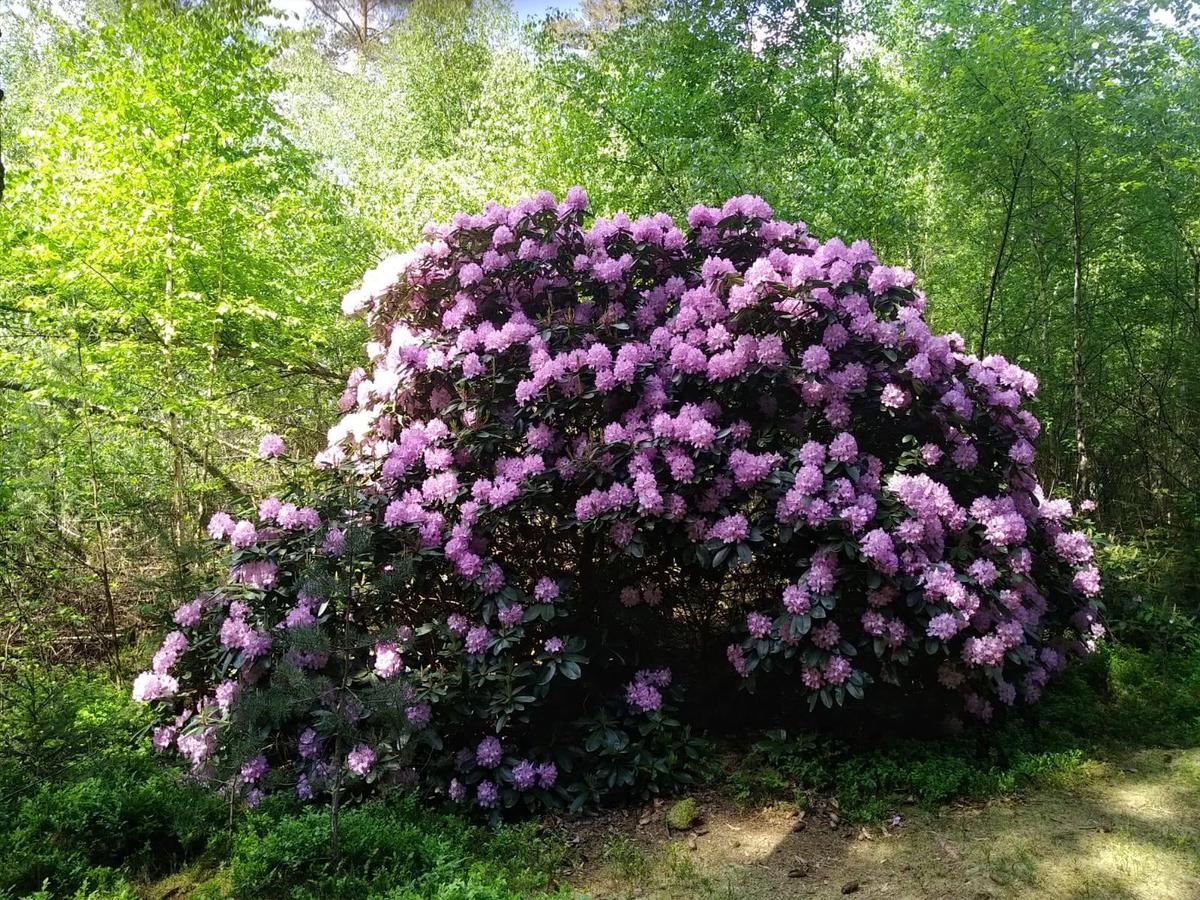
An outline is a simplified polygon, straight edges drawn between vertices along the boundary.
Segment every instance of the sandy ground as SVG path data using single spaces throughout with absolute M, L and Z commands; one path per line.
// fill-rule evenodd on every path
M 574 869 L 562 880 L 593 900 L 636 898 L 720 898 L 751 900 L 842 897 L 934 900 L 1136 898 L 1140 900 L 1200 900 L 1200 748 L 1181 751 L 1148 750 L 1089 767 L 1073 783 L 1039 788 L 1004 800 L 954 806 L 935 812 L 902 808 L 898 826 L 846 826 L 830 803 L 817 802 L 803 813 L 782 807 L 741 808 L 717 796 L 697 795 L 703 819 L 688 833 L 669 833 L 663 819 L 664 806 L 615 813 L 563 825 L 573 846 Z

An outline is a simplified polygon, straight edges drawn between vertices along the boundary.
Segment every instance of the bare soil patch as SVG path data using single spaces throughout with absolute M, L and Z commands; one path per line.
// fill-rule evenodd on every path
M 864 827 L 843 822 L 833 801 L 819 799 L 804 811 L 786 806 L 742 807 L 716 793 L 696 794 L 702 819 L 689 833 L 671 833 L 663 820 L 668 803 L 561 823 L 573 847 L 573 869 L 564 879 L 594 900 L 638 898 L 830 898 L 846 896 L 900 900 L 966 900 L 1134 898 L 1138 900 L 1198 900 L 1200 896 L 1200 748 L 1181 751 L 1149 750 L 1090 766 L 1069 783 L 1051 784 L 1009 798 L 950 806 L 937 811 L 901 808 L 898 821 Z

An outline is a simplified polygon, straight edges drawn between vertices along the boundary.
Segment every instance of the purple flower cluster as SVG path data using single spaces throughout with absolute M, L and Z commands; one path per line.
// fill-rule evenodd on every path
M 561 203 L 547 193 L 429 227 L 419 247 L 381 262 L 343 302 L 343 310 L 367 320 L 369 367 L 352 372 L 316 467 L 356 487 L 361 507 L 263 500 L 256 522 L 216 513 L 207 531 L 233 551 L 227 599 L 187 604 L 136 691 L 145 700 L 178 693 L 168 672 L 208 628 L 234 659 L 243 690 L 265 682 L 279 658 L 321 676 L 329 653 L 283 649 L 289 634 L 334 627 L 299 595 L 313 566 L 341 585 L 389 578 L 388 556 L 413 559 L 410 590 L 358 588 L 340 607 L 368 637 L 352 662 L 364 679 L 401 693 L 406 728 L 442 727 L 442 744 L 467 748 L 455 762 L 447 751 L 423 767 L 452 798 L 490 808 L 558 778 L 522 755 L 546 746 L 534 707 L 569 684 L 588 682 L 590 644 L 636 621 L 637 658 L 706 665 L 724 656 L 739 681 L 771 672 L 814 700 L 860 696 L 879 673 L 956 696 L 959 706 L 985 719 L 999 703 L 1036 700 L 1051 675 L 1104 634 L 1093 600 L 1101 589 L 1090 543 L 1067 500 L 1046 498 L 1032 468 L 1039 422 L 1024 406 L 1038 388 L 1034 376 L 999 356 L 976 357 L 957 334 L 935 335 L 924 318 L 925 299 L 909 271 L 881 264 L 866 241 L 819 240 L 751 196 L 691 209 L 684 224 L 664 215 L 586 219 L 584 192 L 574 188 Z M 670 670 L 626 670 L 596 682 L 624 686 L 610 707 L 633 719 L 663 708 Z M 670 644 L 681 606 L 726 630 L 720 642 L 693 649 Z M 174 746 L 202 763 L 213 753 L 214 731 L 180 726 Z M 366 712 L 333 691 L 319 698 L 324 710 L 373 728 Z M 321 754 L 300 740 L 307 790 L 320 783 Z M 498 716 L 474 751 L 479 720 L 517 701 L 523 714 Z M 362 548 L 365 534 L 375 569 L 341 579 Z M 218 705 L 211 687 L 188 685 L 197 712 Z M 372 769 L 374 753 L 366 743 L 354 751 L 354 771 Z M 498 692 L 511 671 L 528 680 L 519 691 Z M 264 437 L 262 456 L 285 452 Z
M 267 460 L 276 458 L 282 456 L 286 451 L 286 446 L 282 437 L 277 434 L 269 433 L 263 436 L 260 440 L 258 448 L 258 454 L 261 459 Z
M 840 638 L 855 647 L 881 639 L 880 662 L 904 657 L 924 639 L 939 640 L 974 691 L 997 691 L 1009 681 L 973 670 L 1007 666 L 1039 673 L 1039 644 L 1100 590 L 1086 534 L 1065 529 L 1071 505 L 1044 497 L 1031 468 L 1038 422 L 1021 404 L 1036 391 L 1036 378 L 999 356 L 977 358 L 956 335 L 935 335 L 923 320 L 924 298 L 909 272 L 879 263 L 867 242 L 817 241 L 798 223 L 779 222 L 759 198 L 733 198 L 721 208 L 693 207 L 685 230 L 661 214 L 633 221 L 622 215 L 583 227 L 575 209 L 541 195 L 510 208 L 495 205 L 428 232 L 428 243 L 382 265 L 347 302 L 375 328 L 375 369 L 356 385 L 356 401 L 332 433 L 331 450 L 347 458 L 383 459 L 384 486 L 405 509 L 388 523 L 452 535 L 445 548 L 465 582 L 486 588 L 486 561 L 504 568 L 479 520 L 540 490 L 547 481 L 571 507 L 580 528 L 604 522 L 616 548 L 630 547 L 646 522 L 674 522 L 695 542 L 759 550 L 750 537 L 762 534 L 776 551 L 784 529 L 812 549 L 783 591 L 787 623 L 766 652 L 822 651 L 810 665 L 822 684 L 844 684 L 855 672 L 843 648 L 822 643 L 807 618 L 816 594 L 840 621 L 843 584 L 872 581 L 872 616 L 849 607 Z M 536 455 L 536 466 L 502 455 L 493 461 L 445 453 L 433 468 L 406 447 L 468 446 L 473 432 L 499 422 Z M 770 613 L 755 611 L 746 620 L 748 639 L 761 642 L 774 628 Z M 1051 583 L 1032 580 L 1034 549 L 1049 562 Z M 628 699 L 640 709 L 655 701 L 635 680 Z M 749 644 L 731 658 L 738 669 L 762 650 Z M 914 611 L 893 601 L 916 589 L 924 600 Z M 641 605 L 636 588 L 619 592 L 624 606 Z M 478 390 L 483 371 L 509 372 Z M 464 503 L 456 486 L 468 480 L 476 485 Z M 924 437 L 908 451 L 900 439 L 916 432 Z M 600 419 L 584 418 L 579 409 L 606 411 Z
M 662 690 L 670 685 L 672 678 L 670 669 L 642 670 L 637 673 L 633 681 L 626 686 L 625 698 L 630 707 L 637 711 L 646 713 L 658 711 L 662 707 L 663 701 Z
M 359 744 L 347 754 L 346 767 L 352 772 L 361 776 L 367 775 L 374 765 L 376 757 L 374 750 L 366 744 Z

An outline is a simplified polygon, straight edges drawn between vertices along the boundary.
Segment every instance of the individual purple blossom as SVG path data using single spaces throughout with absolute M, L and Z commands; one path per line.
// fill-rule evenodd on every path
M 183 604 L 176 609 L 173 618 L 174 622 L 181 627 L 195 627 L 200 624 L 203 605 L 203 600 L 198 597 L 190 602 Z
M 143 672 L 135 678 L 132 690 L 132 698 L 137 701 L 145 702 L 172 697 L 178 692 L 179 686 L 177 680 L 169 675 L 149 672 Z
M 258 537 L 254 524 L 247 520 L 240 520 L 229 533 L 231 545 L 235 549 L 248 547 L 255 543 Z
M 556 655 L 562 653 L 564 648 L 564 643 L 562 639 L 558 637 L 552 637 L 545 640 L 543 647 L 544 651 L 549 654 Z
M 273 560 L 253 560 L 236 565 L 230 572 L 230 582 L 257 588 L 263 590 L 268 590 L 275 586 L 278 573 L 278 566 Z
M 289 502 L 281 503 L 275 508 L 274 520 L 281 527 L 287 529 L 291 529 L 300 527 L 299 507 L 295 503 Z
M 269 768 L 268 762 L 265 755 L 260 753 L 242 765 L 240 771 L 240 776 L 243 783 L 251 784 L 260 781 L 265 775 Z
M 662 668 L 658 669 L 648 669 L 640 670 L 636 675 L 636 680 L 646 683 L 658 688 L 666 688 L 671 684 L 672 678 L 672 671 L 668 668 Z
M 997 666 L 1002 662 L 1006 648 L 1005 642 L 999 637 L 995 635 L 985 635 L 981 637 L 968 637 L 964 643 L 962 653 L 963 660 L 972 666 Z
M 308 760 L 316 759 L 319 754 L 319 741 L 316 731 L 312 728 L 307 728 L 300 734 L 298 745 L 298 752 L 301 758 Z
M 745 540 L 749 533 L 749 527 L 746 517 L 740 513 L 728 516 L 716 522 L 709 528 L 707 536 L 731 544 Z
M 888 574 L 892 574 L 897 570 L 899 563 L 894 544 L 890 535 L 882 529 L 875 529 L 864 535 L 860 543 L 860 547 L 864 557 L 872 562 L 879 571 Z
M 534 589 L 534 597 L 541 603 L 551 603 L 560 596 L 560 589 L 556 581 L 546 576 L 542 576 L 538 581 Z
M 537 769 L 538 786 L 547 790 L 553 788 L 557 780 L 558 773 L 556 765 L 551 762 L 538 764 Z
M 244 657 L 248 662 L 265 655 L 272 645 L 273 641 L 270 635 L 258 630 L 250 629 L 243 638 L 241 646 Z
M 221 540 L 231 535 L 235 527 L 234 521 L 230 515 L 224 512 L 216 512 L 211 516 L 207 526 L 207 531 L 210 537 L 214 540 Z
M 277 458 L 283 455 L 286 451 L 286 446 L 284 440 L 277 434 L 271 433 L 267 433 L 260 440 L 258 447 L 258 454 L 261 459 L 267 460 Z
M 191 763 L 192 771 L 196 772 L 200 771 L 216 749 L 216 739 L 215 728 L 211 727 L 189 734 L 180 734 L 176 740 L 176 747 L 181 755 Z
M 163 752 L 170 747 L 175 740 L 177 733 L 177 729 L 171 726 L 160 726 L 154 728 L 152 732 L 152 744 L 157 752 Z
M 346 546 L 346 537 L 344 532 L 336 526 L 331 526 L 327 531 L 324 539 L 322 543 L 322 552 L 331 556 L 340 556 L 345 552 Z
M 948 640 L 958 633 L 961 627 L 959 621 L 954 615 L 947 613 L 942 613 L 932 617 L 927 627 L 927 635 L 943 640 Z
M 644 681 L 636 680 L 628 685 L 626 689 L 626 701 L 634 708 L 643 712 L 652 712 L 657 710 L 661 707 L 663 699 L 659 690 Z
M 299 603 L 287 612 L 283 623 L 284 627 L 288 629 L 305 628 L 313 626 L 316 622 L 316 617 L 310 604 L 304 603 Z
M 218 707 L 223 713 L 228 714 L 240 691 L 240 685 L 235 681 L 227 680 L 220 683 L 214 692 Z
M 476 749 L 475 758 L 479 766 L 486 768 L 494 768 L 500 763 L 502 756 L 502 746 L 500 740 L 494 736 L 487 736 L 480 743 Z
M 426 728 L 429 724 L 432 718 L 432 706 L 428 703 L 423 702 L 407 706 L 405 709 L 405 716 L 410 726 L 416 730 L 420 730 Z
M 840 432 L 832 441 L 829 446 L 829 454 L 832 459 L 841 462 L 852 462 L 858 455 L 857 443 L 855 437 L 847 432 Z
M 503 570 L 498 564 L 492 563 L 487 566 L 484 572 L 480 585 L 484 593 L 488 595 L 497 593 L 504 584 L 504 575 Z
M 480 807 L 486 809 L 494 808 L 498 806 L 499 798 L 498 789 L 495 783 L 491 781 L 482 781 L 477 788 L 477 802 Z
M 403 670 L 404 666 L 398 646 L 393 642 L 382 642 L 376 644 L 373 649 L 374 660 L 373 669 L 376 676 L 382 679 L 387 679 L 392 677 Z
M 1092 565 L 1075 573 L 1072 583 L 1073 587 L 1087 597 L 1094 597 L 1098 595 L 1101 589 L 1100 574 L 1097 568 Z
M 862 616 L 860 620 L 864 633 L 874 636 L 882 636 L 887 630 L 887 621 L 882 614 L 874 610 L 867 610 Z
M 500 609 L 497 616 L 501 623 L 507 628 L 512 628 L 521 623 L 523 619 L 524 612 L 523 607 L 519 604 L 512 604 Z
M 775 453 L 761 454 L 752 454 L 739 449 L 732 452 L 729 459 L 730 468 L 734 475 L 735 483 L 740 487 L 748 487 L 764 479 L 781 460 L 780 455 Z
M 755 611 L 748 614 L 746 622 L 747 630 L 752 637 L 757 638 L 764 638 L 770 633 L 773 626 L 773 623 L 770 617 L 760 612 Z
M 151 670 L 157 674 L 168 674 L 180 655 L 188 648 L 189 643 L 185 635 L 178 631 L 174 631 L 166 635 L 160 647 L 154 655 Z
M 468 653 L 473 654 L 481 654 L 486 650 L 491 640 L 492 636 L 486 626 L 478 625 L 471 628 L 466 636 L 465 647 Z
M 1090 562 L 1092 558 L 1093 552 L 1086 534 L 1082 532 L 1061 532 L 1054 539 L 1054 550 L 1061 558 L 1074 565 L 1078 565 Z
M 840 629 L 836 622 L 826 621 L 825 623 L 814 627 L 811 632 L 811 638 L 814 644 L 822 649 L 831 650 L 839 645 L 841 638 Z
M 966 696 L 965 704 L 967 711 L 982 721 L 988 721 L 992 718 L 993 712 L 993 705 L 976 693 L 971 693 Z
M 456 778 L 452 778 L 447 789 L 447 795 L 452 802 L 459 803 L 463 802 L 466 798 L 467 792 L 466 786 Z
M 998 576 L 998 569 L 992 561 L 985 559 L 977 559 L 968 566 L 968 574 L 975 580 L 985 587 L 989 586 L 994 583 Z
M 887 384 L 881 392 L 881 405 L 886 408 L 897 410 L 902 409 L 909 401 L 909 396 L 905 391 L 895 384 Z
M 349 770 L 357 775 L 364 776 L 370 772 L 375 762 L 376 756 L 374 750 L 365 743 L 359 743 L 346 756 L 346 765 Z
M 785 587 L 783 594 L 784 607 L 793 615 L 805 615 L 811 608 L 811 600 L 805 586 L 800 584 L 792 584 Z
M 810 346 L 802 353 L 801 366 L 806 372 L 817 374 L 824 373 L 830 366 L 830 355 L 828 349 L 820 344 Z
M 730 664 L 740 677 L 747 677 L 749 670 L 745 654 L 741 647 L 736 644 L 730 644 L 727 648 L 727 658 Z
M 522 760 L 512 768 L 512 778 L 513 786 L 519 791 L 528 791 L 536 785 L 537 779 L 537 768 L 534 763 L 528 760 Z
M 851 664 L 844 658 L 838 655 L 834 655 L 827 660 L 823 668 L 824 679 L 830 684 L 839 685 L 847 681 L 852 673 Z

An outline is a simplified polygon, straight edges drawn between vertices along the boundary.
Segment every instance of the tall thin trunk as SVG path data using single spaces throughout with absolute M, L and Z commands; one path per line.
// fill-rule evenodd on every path
M 979 348 L 979 357 L 985 356 L 993 306 L 1005 264 L 1004 262 L 1008 246 L 1020 182 L 1028 155 L 1030 142 L 1028 138 L 1019 160 L 1014 164 L 1012 182 L 1006 200 L 1004 217 L 1002 227 L 1001 238 L 992 269 L 985 301 Z
M 6 175 L 3 159 L 2 133 L 0 133 L 0 201 L 2 201 L 4 196 Z M 2 105 L 5 95 L 4 91 L 0 87 L 0 105 Z M 2 120 L 0 120 L 0 129 L 2 129 Z
M 108 621 L 110 648 L 114 677 L 119 677 L 120 658 L 114 598 L 112 593 L 111 574 L 107 546 L 107 535 L 101 521 L 101 513 L 99 505 L 99 480 L 97 476 L 95 445 L 88 407 L 83 404 L 84 428 L 88 451 L 89 475 L 93 508 L 92 513 L 100 567 L 100 574 Z M 76 347 L 77 362 L 81 375 L 85 372 L 81 344 L 77 338 Z
M 342 739 L 340 730 L 335 737 L 334 756 L 335 769 L 333 782 L 331 788 L 330 827 L 330 850 L 332 862 L 337 864 L 339 853 L 338 826 L 339 820 L 342 776 L 345 763 L 342 752 Z
M 173 452 L 172 465 L 172 537 L 176 552 L 176 560 L 181 591 L 186 582 L 187 574 L 187 548 L 190 536 L 189 530 L 186 526 L 187 510 L 182 428 L 178 414 L 173 410 L 169 415 L 168 425 Z M 164 308 L 169 321 L 174 297 L 175 265 L 175 247 L 176 237 L 173 218 L 174 208 L 172 203 L 172 212 L 167 224 L 164 253 L 164 279 L 163 286 Z M 168 344 L 166 356 L 166 373 L 169 383 L 175 382 L 168 337 Z
M 1072 195 L 1072 237 L 1073 259 L 1072 304 L 1072 362 L 1073 406 L 1077 463 L 1075 486 L 1077 496 L 1083 498 L 1088 496 L 1090 488 L 1090 463 L 1085 404 L 1086 379 L 1084 353 L 1084 270 L 1081 153 L 1080 145 L 1075 140 L 1073 160 Z
M 1191 288 L 1192 294 L 1193 324 L 1196 329 L 1200 331 L 1200 247 L 1192 253 L 1192 281 Z
M 1077 460 L 1075 484 L 1076 496 L 1081 499 L 1088 497 L 1090 492 L 1091 468 L 1085 405 L 1086 396 L 1084 348 L 1085 334 L 1084 293 L 1083 202 L 1083 154 L 1074 114 L 1075 100 L 1082 92 L 1080 60 L 1078 42 L 1079 13 L 1073 0 L 1070 5 L 1068 45 L 1070 58 L 1068 107 L 1070 118 L 1070 130 L 1073 152 L 1070 196 L 1072 228 L 1072 365 L 1073 411 Z
M 101 579 L 108 621 L 114 676 L 119 675 L 120 648 L 116 622 L 115 603 L 112 591 L 110 567 L 107 548 L 107 536 L 102 526 L 98 499 L 99 495 L 93 434 L 89 423 L 86 427 L 89 455 L 89 462 L 94 524 L 97 540 Z

